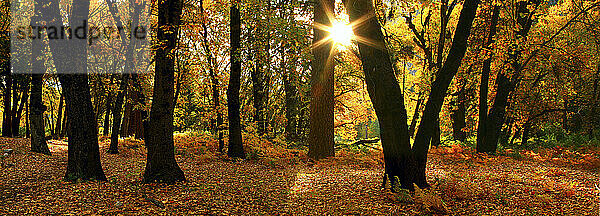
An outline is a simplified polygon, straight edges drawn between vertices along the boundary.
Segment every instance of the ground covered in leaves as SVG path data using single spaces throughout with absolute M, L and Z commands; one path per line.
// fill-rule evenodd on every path
M 107 154 L 108 142 L 105 138 L 101 139 L 101 159 L 108 181 L 75 183 L 63 181 L 67 158 L 65 141 L 49 141 L 52 157 L 28 152 L 28 140 L 0 138 L 0 150 L 13 149 L 12 153 L 0 161 L 0 215 L 48 214 L 167 215 L 345 215 L 422 215 L 439 214 L 462 215 L 599 215 L 599 186 L 600 181 L 598 151 L 589 151 L 585 154 L 562 149 L 514 152 L 507 150 L 497 156 L 476 155 L 470 148 L 456 146 L 432 149 L 429 156 L 428 177 L 433 188 L 409 192 L 391 193 L 381 187 L 383 166 L 380 152 L 372 150 L 357 151 L 339 150 L 336 157 L 314 163 L 307 160 L 304 151 L 286 149 L 276 142 L 261 141 L 254 137 L 247 137 L 248 160 L 236 161 L 214 154 L 215 141 L 201 137 L 178 135 L 176 139 L 176 158 L 189 181 L 172 185 L 145 185 L 140 183 L 145 164 L 145 149 L 142 142 L 124 139 L 118 155 Z

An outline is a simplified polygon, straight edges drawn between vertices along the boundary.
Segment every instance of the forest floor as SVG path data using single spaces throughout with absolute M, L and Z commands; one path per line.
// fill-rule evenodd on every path
M 337 157 L 313 163 L 308 161 L 302 151 L 274 149 L 266 150 L 247 146 L 251 160 L 230 160 L 214 154 L 214 141 L 203 141 L 199 138 L 176 136 L 176 159 L 186 175 L 187 182 L 172 185 L 140 184 L 145 164 L 145 150 L 141 142 L 126 139 L 120 147 L 120 154 L 107 154 L 108 140 L 101 138 L 101 159 L 108 181 L 75 183 L 63 181 L 67 161 L 66 142 L 50 140 L 52 157 L 28 152 L 28 139 L 16 139 L 0 138 L 0 150 L 13 149 L 13 153 L 0 162 L 0 215 L 45 215 L 49 214 L 88 215 L 277 215 L 425 215 L 435 214 L 466 215 L 600 215 L 600 192 L 599 155 L 597 150 L 580 153 L 558 148 L 535 152 L 531 151 L 522 152 L 517 156 L 484 156 L 473 153 L 471 149 L 458 146 L 431 149 L 429 156 L 427 178 L 433 189 L 416 192 L 391 193 L 381 187 L 383 168 L 379 151 L 339 151 Z M 443 199 L 443 208 L 434 204 Z

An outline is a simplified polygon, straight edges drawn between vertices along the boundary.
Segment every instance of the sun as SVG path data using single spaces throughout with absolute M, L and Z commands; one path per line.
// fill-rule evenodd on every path
M 328 38 L 332 40 L 333 41 L 335 46 L 339 48 L 344 49 L 347 47 L 352 45 L 352 41 L 354 37 L 352 26 L 341 22 L 333 22 L 331 28 L 330 26 L 328 30 L 329 34 Z

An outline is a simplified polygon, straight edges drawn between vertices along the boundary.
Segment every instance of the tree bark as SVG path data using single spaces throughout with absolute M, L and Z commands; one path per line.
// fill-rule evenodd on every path
M 466 104 L 467 100 L 466 95 L 463 88 L 463 90 L 459 92 L 457 100 L 457 109 L 452 112 L 451 117 L 453 120 L 453 136 L 454 140 L 458 140 L 462 142 L 466 140 L 467 135 L 466 134 L 463 130 L 464 127 L 466 127 L 466 111 L 467 113 Z
M 439 113 L 441 109 L 444 99 L 447 94 L 448 87 L 460 66 L 466 51 L 472 25 L 480 0 L 465 0 L 458 22 L 452 44 L 445 62 L 438 73 L 436 78 L 432 84 L 430 94 L 425 106 L 422 119 L 413 145 L 414 156 L 416 165 L 413 182 L 421 188 L 430 186 L 426 181 L 426 170 L 427 154 L 433 130 L 435 126 L 435 122 L 439 117 Z
M 211 82 L 212 98 L 213 106 L 213 110 L 216 114 L 216 119 L 212 119 L 214 134 L 218 134 L 218 149 L 219 153 L 223 153 L 224 145 L 223 134 L 222 130 L 223 120 L 221 111 L 219 109 L 220 104 L 219 81 L 217 77 L 214 69 L 215 65 L 215 60 L 212 54 L 211 50 L 209 46 L 208 35 L 208 29 L 206 25 L 207 19 L 208 19 L 204 10 L 203 4 L 203 0 L 200 0 L 200 8 L 202 16 L 203 40 L 203 45 L 204 49 L 209 65 L 209 74 Z
M 482 73 L 481 76 L 479 90 L 479 106 L 477 137 L 477 143 L 476 148 L 478 152 L 495 152 L 495 148 L 491 146 L 487 146 L 488 142 L 486 142 L 486 135 L 488 120 L 488 101 L 489 75 L 491 70 L 492 54 L 490 53 L 486 58 L 483 63 Z M 489 50 L 494 41 L 493 38 L 495 36 L 499 17 L 499 12 L 500 6 L 494 6 L 494 7 L 490 24 L 490 28 L 486 42 L 486 46 Z
M 110 121 L 110 116 L 112 107 L 111 107 L 113 102 L 112 101 L 112 95 L 110 91 L 108 91 L 107 94 L 106 102 L 105 107 L 105 111 L 103 127 L 103 134 L 104 136 L 108 136 L 109 135 Z
M 60 137 L 61 131 L 62 130 L 61 126 L 62 116 L 64 104 L 64 95 L 61 93 L 58 109 L 58 114 L 56 122 L 55 132 L 54 133 L 56 137 L 54 138 L 56 138 Z
M 43 74 L 37 74 L 37 71 L 36 74 L 32 74 L 32 80 L 30 104 L 30 116 L 29 118 L 31 122 L 30 126 L 31 128 L 31 151 L 34 152 L 50 155 L 51 154 L 49 150 L 46 142 L 44 121 L 43 120 L 43 114 L 47 107 L 43 105 L 42 94 L 42 80 Z M 40 56 L 41 52 L 41 45 L 38 40 L 32 40 L 32 59 L 37 59 L 33 57 Z M 39 62 L 38 60 L 32 60 L 32 69 L 39 70 L 44 70 L 43 62 Z
M 145 97 L 142 90 L 142 87 L 139 81 L 139 74 L 131 74 L 130 81 L 131 79 L 131 99 L 134 104 L 130 121 L 129 120 L 130 133 L 137 139 L 143 139 L 144 135 L 144 124 L 145 126 L 144 119 L 148 116 L 144 109 L 145 105 Z
M 18 136 L 18 124 L 16 119 L 18 106 L 19 102 L 19 82 L 21 82 L 22 78 L 22 74 L 13 74 L 12 77 L 12 99 L 11 118 L 10 116 L 11 121 L 10 128 L 11 126 L 10 132 L 11 130 L 11 137 L 15 137 Z M 15 125 L 17 125 L 16 129 L 15 131 Z
M 317 26 L 331 26 L 331 21 L 327 14 L 334 12 L 334 0 L 324 0 L 322 1 L 316 1 L 314 8 L 314 25 L 313 30 L 314 34 L 312 51 L 314 58 L 312 62 L 311 81 L 311 94 L 309 126 L 310 128 L 308 140 L 309 146 L 308 156 L 314 159 L 318 159 L 335 156 L 334 145 L 334 65 L 333 58 L 335 54 L 332 40 L 322 41 L 327 38 L 327 31 Z
M 121 78 L 121 82 L 119 83 L 119 87 L 116 98 L 112 113 L 113 113 L 113 123 L 111 131 L 112 131 L 108 153 L 113 154 L 118 154 L 118 142 L 119 134 L 121 127 L 122 114 L 122 110 L 124 99 L 124 95 L 126 90 L 127 84 L 127 75 L 122 73 Z
M 399 182 L 401 188 L 412 188 L 412 157 L 407 123 L 407 113 L 405 108 L 403 95 L 400 87 L 396 79 L 389 53 L 385 47 L 383 34 L 372 4 L 371 0 L 345 0 L 344 3 L 348 12 L 351 24 L 358 20 L 362 20 L 361 24 L 354 27 L 353 31 L 356 36 L 365 39 L 358 41 L 359 51 L 366 82 L 368 92 L 374 107 L 380 126 L 382 147 L 383 147 L 385 167 L 385 173 L 389 178 L 392 185 L 392 191 Z M 369 44 L 363 42 L 369 40 Z
M 283 62 L 284 70 L 283 77 L 285 96 L 286 117 L 285 134 L 287 140 L 292 141 L 299 141 L 299 135 L 297 130 L 299 123 L 299 114 L 300 116 L 299 107 L 299 99 L 297 86 L 298 80 L 298 76 L 296 70 L 295 64 L 292 64 L 292 68 L 288 70 L 285 66 L 287 62 Z M 293 59 L 291 62 L 295 62 Z
M 43 114 L 47 107 L 43 105 L 42 95 L 43 85 L 43 75 L 45 71 L 44 62 L 38 58 L 42 55 L 43 45 L 42 40 L 32 40 L 31 49 L 31 93 L 29 107 L 29 117 L 31 130 L 30 151 L 49 155 L 51 154 L 46 142 L 44 121 L 43 120 Z M 41 5 L 35 0 L 34 5 L 35 15 L 31 19 L 32 26 L 38 26 L 41 22 Z
M 432 135 L 430 143 L 433 146 L 439 146 L 441 143 L 441 133 L 440 126 L 439 117 L 435 120 L 434 125 Z
M 9 73 L 5 75 L 5 91 L 3 97 L 4 95 L 4 110 L 3 114 L 2 131 L 2 136 L 7 137 L 11 137 L 12 135 L 12 111 L 11 107 L 12 89 L 12 85 L 13 80 L 12 79 L 12 75 L 9 68 Z
M 21 90 L 22 92 L 19 104 L 13 117 L 12 124 L 12 128 L 13 136 L 16 137 L 20 136 L 20 126 L 23 110 L 28 101 L 29 95 L 30 76 L 28 75 L 24 75 L 24 74 L 20 76 L 22 80 L 21 81 Z M 14 101 L 19 101 L 16 97 Z
M 517 48 L 511 48 L 510 50 L 509 57 L 512 64 L 511 70 L 514 72 L 512 76 L 499 72 L 496 79 L 496 93 L 493 104 L 490 110 L 485 123 L 485 131 L 482 135 L 482 141 L 479 141 L 481 146 L 477 148 L 479 152 L 495 153 L 497 148 L 498 142 L 504 122 L 507 106 L 508 108 L 508 98 L 512 91 L 515 89 L 518 82 L 518 78 L 513 78 L 519 76 L 521 70 L 523 65 L 520 61 L 521 51 Z M 530 5 L 537 5 L 542 2 L 539 0 L 531 0 L 527 1 L 521 1 L 516 3 L 517 22 L 520 27 L 515 30 L 516 37 L 526 39 L 533 23 L 533 17 L 532 17 L 528 7 Z
M 69 137 L 67 170 L 64 178 L 69 181 L 82 180 L 106 180 L 101 164 L 98 144 L 96 119 L 93 110 L 87 72 L 87 40 L 74 40 L 69 42 L 69 46 L 64 46 L 64 41 L 56 40 L 50 40 L 50 46 L 57 71 L 60 72 L 59 77 L 65 98 L 66 110 L 69 116 L 69 120 L 68 133 Z M 80 26 L 88 19 L 89 11 L 89 1 L 81 0 L 74 0 L 71 9 L 71 13 L 69 16 L 70 26 Z M 48 8 L 44 8 L 44 17 L 49 25 L 58 26 L 62 26 L 58 1 L 54 0 L 43 0 L 43 5 L 48 5 Z
M 250 32 L 251 38 L 253 34 L 257 36 L 254 40 L 254 53 L 253 57 L 254 67 L 251 71 L 251 77 L 253 85 L 253 104 L 255 109 L 254 118 L 254 122 L 256 123 L 258 136 L 262 136 L 266 133 L 268 124 L 267 117 L 268 94 L 269 86 L 269 78 L 268 74 L 269 65 L 270 51 L 268 30 L 269 26 L 269 18 L 267 17 L 266 23 L 261 17 L 264 15 L 260 14 L 256 20 L 256 27 L 254 33 Z M 269 13 L 270 8 L 268 8 L 266 13 Z M 270 7 L 269 1 L 267 1 L 268 7 Z M 259 6 L 263 6 L 260 3 Z
M 242 142 L 240 114 L 240 103 L 239 99 L 240 89 L 241 69 L 240 54 L 241 20 L 239 8 L 239 1 L 235 0 L 230 8 L 230 44 L 231 48 L 230 53 L 230 77 L 227 92 L 228 108 L 229 130 L 228 156 L 234 158 L 245 158 L 245 155 Z
M 147 183 L 154 182 L 161 182 L 171 184 L 180 181 L 186 181 L 185 176 L 183 172 L 176 162 L 174 153 L 173 126 L 173 115 L 175 102 L 174 99 L 174 56 L 171 54 L 176 47 L 178 38 L 178 32 L 183 6 L 182 0 L 173 0 L 171 1 L 160 1 L 158 4 L 158 17 L 157 40 L 165 46 L 156 50 L 154 91 L 150 114 L 150 118 L 145 136 L 145 140 L 147 147 L 147 159 L 146 166 L 143 178 L 143 182 Z
M 25 138 L 30 138 L 30 121 L 29 117 L 30 113 L 29 109 L 30 103 L 29 101 L 25 108 L 26 117 L 25 122 L 26 125 Z
M 418 95 L 418 97 L 414 112 L 413 113 L 410 125 L 409 126 L 409 132 L 408 132 L 411 137 L 414 137 L 414 132 L 415 134 L 417 122 L 420 117 L 419 116 L 421 110 L 420 108 L 424 99 L 423 98 L 421 95 L 422 94 L 421 91 Z

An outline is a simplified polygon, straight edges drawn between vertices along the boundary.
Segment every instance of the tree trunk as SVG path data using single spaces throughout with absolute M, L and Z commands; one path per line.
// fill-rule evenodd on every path
M 299 79 L 296 70 L 295 64 L 291 64 L 292 68 L 288 70 L 285 66 L 287 62 L 284 61 L 282 65 L 283 65 L 284 69 L 283 77 L 285 96 L 286 117 L 287 121 L 285 127 L 285 136 L 288 141 L 298 141 L 299 139 L 298 131 L 297 130 L 299 122 L 299 102 L 297 84 Z M 289 62 L 297 62 L 293 60 Z
M 485 131 L 481 136 L 483 137 L 482 141 L 478 140 L 478 145 L 480 141 L 482 147 L 478 147 L 478 152 L 495 153 L 497 147 L 500 134 L 504 121 L 506 110 L 508 106 L 508 98 L 510 94 L 516 87 L 518 80 L 519 79 L 511 80 L 511 77 L 515 77 L 519 75 L 522 68 L 521 66 L 520 59 L 521 51 L 516 48 L 512 48 L 509 52 L 510 61 L 512 62 L 513 75 L 506 75 L 501 72 L 498 73 L 496 80 L 496 93 L 492 107 L 489 112 L 488 116 L 485 123 Z M 533 23 L 532 16 L 530 16 L 529 5 L 536 5 L 540 4 L 540 0 L 518 1 L 516 6 L 517 22 L 520 27 L 515 30 L 516 38 L 522 38 L 526 39 Z
M 23 110 L 28 101 L 29 95 L 30 76 L 26 75 L 24 75 L 20 76 L 26 80 L 22 80 L 22 84 L 21 85 L 22 92 L 20 102 L 18 108 L 15 113 L 13 118 L 12 125 L 13 136 L 16 137 L 20 136 L 20 124 Z M 15 101 L 19 101 L 16 98 L 15 99 Z
M 113 154 L 118 154 L 118 143 L 119 133 L 121 128 L 122 110 L 124 99 L 125 90 L 127 85 L 127 74 L 122 74 L 121 78 L 121 82 L 119 83 L 119 87 L 114 107 L 112 112 L 113 114 L 113 121 L 110 145 L 109 148 L 108 153 Z
M 422 94 L 421 91 L 418 95 L 418 97 L 415 109 L 413 113 L 413 114 L 409 128 L 409 132 L 408 132 L 411 137 L 413 137 L 416 130 L 417 120 L 418 122 L 420 112 L 421 110 L 420 108 L 424 99 L 423 98 L 421 95 Z
M 464 127 L 466 127 L 466 111 L 467 113 L 466 105 L 467 101 L 466 96 L 464 89 L 460 91 L 458 96 L 457 103 L 457 109 L 452 112 L 451 117 L 453 120 L 453 136 L 454 140 L 458 140 L 462 142 L 466 140 L 467 135 L 466 134 L 464 130 L 463 132 Z
M 122 103 L 124 105 L 122 108 L 122 114 L 121 112 L 122 117 L 120 121 L 121 121 L 121 126 L 118 133 L 122 137 L 127 137 L 131 135 L 130 130 L 130 121 L 132 110 L 132 105 L 129 101 L 129 97 L 127 90 L 127 86 L 123 91 L 123 97 L 124 99 Z
M 500 136 L 500 132 L 504 123 L 506 108 L 508 105 L 508 98 L 514 87 L 510 80 L 503 73 L 499 73 L 496 79 L 496 93 L 495 98 L 486 121 L 485 130 L 483 134 L 484 137 L 482 141 L 483 142 L 480 148 L 478 148 L 478 152 L 486 152 L 492 154 L 496 152 L 498 141 Z
M 495 148 L 491 146 L 487 146 L 486 137 L 487 126 L 488 122 L 488 100 L 489 76 L 491 69 L 492 56 L 491 55 L 487 56 L 483 63 L 483 67 L 480 81 L 479 92 L 479 106 L 477 137 L 477 143 L 476 148 L 478 152 L 495 152 Z M 493 43 L 493 37 L 495 36 L 499 17 L 499 12 L 500 6 L 494 6 L 492 14 L 492 18 L 490 24 L 490 28 L 487 39 L 486 46 L 488 50 Z
M 32 80 L 30 106 L 31 136 L 31 151 L 34 152 L 50 155 L 51 154 L 49 150 L 46 142 L 44 121 L 43 120 L 43 114 L 47 107 L 43 105 L 42 94 L 42 80 L 43 74 L 32 74 Z M 41 43 L 36 43 L 37 39 L 32 41 L 32 59 L 36 59 L 33 57 L 41 55 Z M 43 63 L 33 60 L 32 63 L 32 69 L 36 69 L 36 71 L 44 68 Z
M 241 18 L 239 8 L 239 1 L 235 0 L 230 8 L 230 42 L 231 46 L 230 55 L 230 77 L 227 91 L 228 109 L 229 129 L 229 133 L 228 156 L 235 158 L 245 158 L 245 155 L 242 142 L 240 115 L 240 104 L 239 97 L 241 73 L 240 50 Z
M 212 54 L 211 50 L 209 46 L 208 35 L 208 29 L 206 25 L 207 19 L 204 9 L 203 4 L 203 0 L 200 0 L 200 8 L 202 16 L 203 40 L 203 45 L 209 65 L 209 74 L 211 82 L 212 98 L 213 106 L 213 110 L 216 114 L 216 119 L 213 119 L 213 126 L 214 134 L 218 134 L 218 149 L 219 153 L 223 153 L 224 145 L 223 134 L 222 130 L 223 120 L 221 111 L 219 109 L 220 104 L 219 81 L 214 70 L 215 64 L 215 60 Z
M 112 101 L 112 95 L 110 91 L 106 93 L 108 94 L 107 95 L 105 109 L 105 113 L 103 127 L 103 134 L 104 136 L 108 136 L 109 135 L 110 121 L 110 116 L 112 107 L 111 106 L 113 102 Z
M 426 181 L 426 170 L 427 154 L 434 127 L 436 126 L 435 121 L 439 118 L 439 114 L 450 83 L 457 72 L 467 49 L 467 44 L 474 18 L 479 4 L 479 0 L 466 0 L 463 5 L 454 36 L 452 45 L 447 56 L 447 59 L 438 73 L 436 78 L 432 84 L 429 97 L 425 105 L 425 109 L 423 115 L 413 146 L 414 155 L 416 166 L 413 182 L 421 188 L 430 186 Z
M 5 81 L 4 104 L 3 120 L 2 125 L 2 136 L 7 137 L 11 137 L 12 135 L 12 111 L 11 107 L 12 89 L 12 85 L 13 80 L 12 79 L 12 75 L 9 70 L 9 73 L 5 75 Z
M 361 24 L 354 27 L 353 31 L 356 36 L 365 39 L 358 41 L 359 49 L 368 92 L 372 102 L 380 125 L 381 137 L 381 141 L 383 148 L 385 167 L 385 173 L 389 178 L 392 184 L 392 191 L 399 182 L 401 188 L 412 188 L 412 156 L 410 146 L 410 137 L 408 133 L 407 118 L 407 113 L 405 108 L 403 95 L 400 87 L 396 79 L 389 53 L 385 47 L 383 34 L 372 4 L 371 0 L 347 0 L 343 2 L 348 12 L 351 23 L 361 19 Z M 363 41 L 369 41 L 368 44 Z
M 62 124 L 61 128 L 62 126 L 61 135 L 60 133 L 59 137 L 68 137 L 67 131 L 68 133 L 68 120 L 67 122 L 68 114 L 66 109 L 66 107 L 63 115 Z
M 531 128 L 529 124 L 527 124 L 527 123 L 523 125 L 522 134 L 521 145 L 522 147 L 526 147 L 529 137 L 530 128 Z
M 598 105 L 598 101 L 600 100 L 600 96 L 598 92 L 600 79 L 600 63 L 598 63 L 597 66 L 596 72 L 594 76 L 593 88 L 592 97 L 592 106 L 591 111 L 590 126 L 588 130 L 588 135 L 589 139 L 592 139 L 594 135 L 594 131 L 599 123 L 600 117 L 599 119 L 599 114 L 597 113 Z
M 313 30 L 314 34 L 312 51 L 314 58 L 312 62 L 311 81 L 311 93 L 309 126 L 310 128 L 308 140 L 309 146 L 308 156 L 314 159 L 318 159 L 335 156 L 334 145 L 334 64 L 333 59 L 335 54 L 332 40 L 322 41 L 327 38 L 328 32 L 317 26 L 331 26 L 331 21 L 327 13 L 329 13 L 334 10 L 335 0 L 324 0 L 322 1 L 317 1 L 314 7 L 314 25 Z
M 25 138 L 30 138 L 30 119 L 29 117 L 30 113 L 29 109 L 30 103 L 29 101 L 25 108 L 26 117 L 25 122 L 26 125 Z
M 259 27 L 257 27 L 254 34 L 258 35 L 255 41 L 254 56 L 255 67 L 251 71 L 251 76 L 253 87 L 253 104 L 255 109 L 254 118 L 258 135 L 261 136 L 265 134 L 267 129 L 267 113 L 268 91 L 268 70 L 264 68 L 268 66 L 269 51 L 268 40 L 264 42 L 265 38 L 267 38 L 263 32 L 261 20 L 260 17 L 257 21 Z M 267 45 L 262 44 L 267 42 Z
M 42 40 L 32 40 L 31 49 L 31 93 L 29 107 L 29 117 L 31 130 L 30 151 L 50 155 L 50 152 L 46 142 L 44 121 L 43 120 L 43 114 L 47 107 L 43 105 L 42 93 L 43 91 L 43 75 L 46 69 L 42 60 L 38 58 L 42 55 L 43 45 Z M 41 7 L 37 0 L 34 3 L 35 15 L 31 19 L 32 26 L 38 26 L 41 22 Z
M 439 146 L 441 143 L 441 134 L 440 127 L 439 116 L 434 123 L 435 124 L 433 128 L 432 136 L 430 144 L 433 146 Z
M 12 77 L 13 78 L 12 82 L 13 86 L 12 89 L 12 99 L 11 118 L 10 116 L 11 122 L 10 128 L 11 133 L 11 137 L 15 137 L 19 135 L 18 127 L 18 123 L 16 119 L 19 101 L 19 82 L 21 82 L 22 74 L 16 74 L 18 75 L 13 74 Z
M 133 91 L 135 95 L 135 100 L 137 108 L 135 109 L 137 119 L 134 122 L 136 127 L 134 132 L 136 139 L 144 139 L 147 126 L 147 119 L 148 115 L 146 109 L 145 110 L 146 104 L 146 97 L 143 92 L 142 86 L 140 82 L 139 75 L 137 74 L 131 74 L 131 79 Z
M 56 125 L 54 135 L 57 136 L 53 138 L 57 138 L 60 137 L 61 131 L 61 124 L 63 109 L 63 104 L 64 96 L 61 94 L 59 101 L 58 112 L 58 114 L 56 122 L 57 122 Z
M 87 40 L 80 39 L 69 41 L 69 46 L 64 46 L 64 41 L 58 40 L 50 40 L 50 47 L 56 68 L 59 73 L 59 78 L 64 93 L 66 108 L 69 117 L 68 136 L 68 157 L 67 168 L 65 179 L 69 181 L 94 179 L 97 180 L 106 180 L 101 164 L 98 144 L 96 119 L 93 110 L 87 72 Z M 89 10 L 89 1 L 81 0 L 74 0 L 71 9 L 71 13 L 69 16 L 70 26 L 80 26 L 88 20 Z M 45 19 L 49 25 L 58 26 L 62 26 L 58 1 L 52 0 L 52 5 L 48 1 L 44 1 L 43 5 L 49 5 L 47 9 L 44 7 L 44 15 Z
M 143 180 L 144 183 L 161 182 L 170 184 L 180 181 L 185 181 L 185 176 L 183 172 L 176 162 L 174 152 L 173 128 L 174 96 L 174 59 L 171 54 L 176 47 L 183 4 L 181 0 L 173 0 L 171 1 L 160 1 L 158 4 L 158 18 L 157 39 L 159 44 L 164 44 L 164 48 L 156 50 L 155 75 L 152 105 L 151 104 L 150 118 L 145 136 L 147 148 L 147 160 Z

